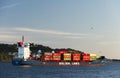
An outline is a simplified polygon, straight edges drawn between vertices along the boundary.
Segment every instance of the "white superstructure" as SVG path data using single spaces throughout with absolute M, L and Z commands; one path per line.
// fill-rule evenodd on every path
M 30 54 L 29 43 L 24 43 L 24 40 L 20 42 L 18 42 L 18 58 L 24 59 L 25 62 L 30 56 Z

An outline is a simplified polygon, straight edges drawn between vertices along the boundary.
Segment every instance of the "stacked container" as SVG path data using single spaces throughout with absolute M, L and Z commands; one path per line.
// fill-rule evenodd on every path
M 93 61 L 97 59 L 97 55 L 95 54 L 90 54 L 90 61 Z
M 83 56 L 83 61 L 88 62 L 90 61 L 90 54 L 86 53 L 81 55 Z
M 52 59 L 52 53 L 46 53 L 48 52 L 44 53 L 44 61 L 51 61 Z
M 61 54 L 59 53 L 53 53 L 53 61 L 60 61 L 61 59 Z
M 65 50 L 61 50 L 56 53 L 64 54 L 65 53 L 69 53 Z
M 72 54 L 72 60 L 76 62 L 81 60 L 81 54 L 77 53 L 73 53 L 75 54 Z
M 63 55 L 64 59 L 62 60 L 67 61 L 71 61 L 71 53 L 64 53 Z

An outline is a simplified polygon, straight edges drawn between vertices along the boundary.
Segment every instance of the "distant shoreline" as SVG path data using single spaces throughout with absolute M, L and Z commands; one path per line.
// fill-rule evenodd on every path
M 12 62 L 12 60 L 8 61 L 9 60 L 3 60 L 5 61 L 0 61 L 1 62 Z
M 112 61 L 120 61 L 120 59 L 109 59 Z

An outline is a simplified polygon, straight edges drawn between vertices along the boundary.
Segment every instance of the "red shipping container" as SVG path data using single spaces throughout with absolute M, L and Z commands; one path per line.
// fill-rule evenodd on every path
M 52 60 L 52 57 L 47 56 L 43 58 L 45 59 L 43 60 L 50 60 L 48 61 Z
M 52 60 L 52 53 L 44 53 L 44 60 Z
M 59 53 L 53 53 L 53 61 L 60 61 L 61 59 L 61 54 Z
M 53 56 L 60 56 L 62 54 L 58 53 L 53 53 Z
M 53 61 L 60 61 L 62 59 L 60 58 L 53 58 Z
M 77 53 L 72 55 L 73 59 L 73 61 L 80 61 L 81 56 L 82 55 Z
M 57 52 L 61 54 L 68 53 L 66 50 L 61 50 Z
M 90 54 L 86 53 L 87 54 L 83 54 L 83 61 L 88 61 L 86 62 L 90 61 Z
M 52 58 L 52 55 L 44 55 L 44 58 Z

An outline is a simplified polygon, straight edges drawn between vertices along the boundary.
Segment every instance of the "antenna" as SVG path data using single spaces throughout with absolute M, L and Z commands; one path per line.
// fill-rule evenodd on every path
M 24 42 L 24 36 L 22 36 L 22 42 Z

